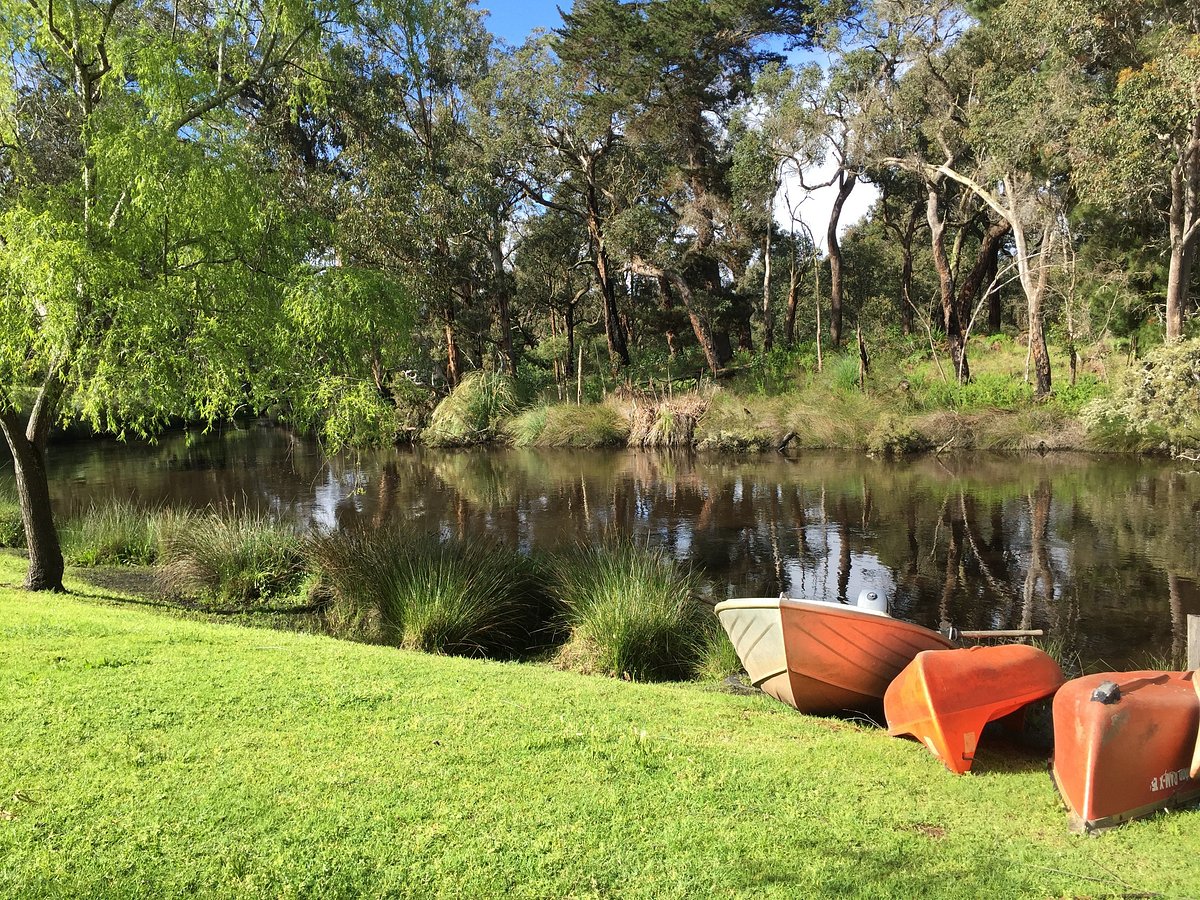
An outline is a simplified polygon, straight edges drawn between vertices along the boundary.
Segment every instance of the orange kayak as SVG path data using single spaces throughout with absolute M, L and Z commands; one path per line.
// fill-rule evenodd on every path
M 1200 726 L 1200 702 L 1192 672 L 1139 671 L 1090 675 L 1069 682 L 1058 691 L 1053 704 L 1055 751 L 1051 773 L 1070 812 L 1070 826 L 1074 831 L 1094 831 L 1200 799 L 1200 779 L 1191 778 L 1190 768 Z
M 800 712 L 828 713 L 877 709 L 890 682 L 920 651 L 951 648 L 955 645 L 936 631 L 890 617 L 886 612 L 847 605 L 782 597 L 727 600 L 716 605 L 716 611 L 754 685 Z
M 891 684 L 883 697 L 889 734 L 915 736 L 954 773 L 963 774 L 971 768 L 978 740 L 985 724 L 1010 714 L 1032 702 L 1053 694 L 1066 680 L 1059 665 L 1043 651 L 1026 645 L 1015 644 L 996 646 L 979 646 L 942 652 L 920 652 Z

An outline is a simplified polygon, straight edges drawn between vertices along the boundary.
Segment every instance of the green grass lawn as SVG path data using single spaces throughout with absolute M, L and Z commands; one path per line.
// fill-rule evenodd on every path
M 1129 825 L 1096 839 L 1072 836 L 1042 760 L 1012 752 L 983 752 L 972 775 L 955 778 L 921 747 L 851 723 L 801 716 L 766 698 L 732 696 L 699 685 L 643 685 L 559 672 L 548 667 L 436 657 L 306 635 L 163 615 L 72 580 L 73 597 L 35 596 L 16 590 L 24 561 L 0 553 L 0 897 L 318 896 L 799 897 L 816 895 L 998 897 L 1200 893 L 1200 812 L 1179 813 Z

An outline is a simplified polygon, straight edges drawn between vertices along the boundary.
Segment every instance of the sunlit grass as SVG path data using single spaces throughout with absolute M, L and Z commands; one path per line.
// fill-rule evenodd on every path
M 1093 840 L 1072 836 L 1041 756 L 983 745 L 970 776 L 953 777 L 920 745 L 859 724 L 800 715 L 767 698 L 734 696 L 692 684 L 654 685 L 584 677 L 543 666 L 433 656 L 312 636 L 166 617 L 67 579 L 74 596 L 49 598 L 18 591 L 24 563 L 17 555 L 0 554 L 0 760 L 0 896 L 34 900 L 53 897 L 623 897 L 1035 897 L 1133 895 L 1189 896 L 1200 881 L 1194 811 L 1135 822 Z

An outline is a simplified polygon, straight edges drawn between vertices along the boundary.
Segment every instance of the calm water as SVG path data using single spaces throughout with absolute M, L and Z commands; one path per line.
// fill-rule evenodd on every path
M 1089 665 L 1101 660 L 1113 666 L 1182 664 L 1188 614 L 1200 614 L 1200 475 L 1170 463 L 1057 455 L 1046 457 L 973 455 L 890 463 L 840 453 L 750 457 L 612 452 L 402 450 L 325 459 L 316 445 L 277 429 L 253 428 L 199 438 L 173 434 L 154 447 L 93 442 L 53 447 L 51 462 L 56 502 L 63 513 L 113 497 L 199 507 L 218 503 L 267 510 L 320 529 L 399 521 L 453 535 L 487 534 L 528 549 L 596 539 L 616 531 L 665 547 L 704 574 L 710 598 L 789 595 L 823 599 L 853 599 L 864 587 L 882 588 L 892 600 L 895 614 L 932 627 L 947 620 L 962 628 L 1043 628 Z

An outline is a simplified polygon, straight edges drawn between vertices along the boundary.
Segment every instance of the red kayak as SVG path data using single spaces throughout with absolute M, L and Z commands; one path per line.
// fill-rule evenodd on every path
M 782 597 L 727 600 L 716 605 L 716 611 L 754 685 L 801 712 L 824 713 L 877 709 L 891 680 L 922 650 L 947 649 L 955 646 L 938 632 L 891 617 L 881 609 Z
M 1200 779 L 1192 778 L 1190 771 L 1200 725 L 1200 701 L 1192 672 L 1140 671 L 1091 675 L 1068 682 L 1056 694 L 1053 706 L 1055 750 L 1052 772 L 1056 784 L 1070 811 L 1072 831 L 1096 831 L 1162 810 L 1200 800 Z
M 1028 704 L 1052 694 L 1066 681 L 1059 665 L 1045 652 L 1027 645 L 1013 644 L 919 653 L 889 686 L 883 699 L 889 734 L 915 736 L 954 773 L 963 774 L 971 768 L 978 740 L 985 724 L 1016 712 Z

